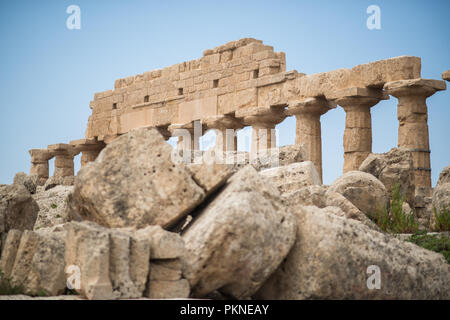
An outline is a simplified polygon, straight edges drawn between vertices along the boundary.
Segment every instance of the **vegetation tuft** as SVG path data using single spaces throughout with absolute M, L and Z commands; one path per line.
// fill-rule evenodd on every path
M 405 201 L 405 196 L 401 194 L 400 188 L 398 184 L 395 184 L 392 191 L 391 198 L 390 211 L 385 207 L 380 207 L 371 215 L 371 219 L 384 231 L 391 233 L 416 233 L 419 229 L 419 225 L 416 219 L 414 214 L 412 212 L 408 213 L 403 210 L 403 204 Z

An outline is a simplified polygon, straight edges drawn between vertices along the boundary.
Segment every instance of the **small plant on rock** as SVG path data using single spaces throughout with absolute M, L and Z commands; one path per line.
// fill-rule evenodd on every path
M 444 256 L 448 263 L 450 263 L 450 237 L 443 234 L 439 235 L 433 234 L 435 235 L 430 235 L 426 234 L 426 230 L 415 234 L 410 237 L 407 241 L 411 242 L 419 246 L 424 248 L 435 252 L 440 253 Z
M 51 204 L 51 208 L 56 209 L 57 207 L 57 205 L 53 203 Z
M 435 219 L 435 224 L 434 229 L 437 231 L 450 231 L 450 212 L 445 206 L 438 212 L 436 208 L 433 208 Z
M 371 217 L 372 220 L 384 231 L 391 233 L 415 233 L 418 231 L 419 227 L 418 223 L 413 212 L 408 213 L 403 210 L 403 204 L 405 201 L 405 196 L 401 193 L 399 185 L 395 184 L 392 191 L 391 197 L 390 210 L 385 207 L 379 207 Z

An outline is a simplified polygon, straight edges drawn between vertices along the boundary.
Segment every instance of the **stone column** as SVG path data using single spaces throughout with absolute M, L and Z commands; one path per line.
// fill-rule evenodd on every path
M 203 134 L 204 130 L 203 126 L 200 121 L 196 120 L 198 121 L 193 121 L 189 123 L 183 124 L 173 124 L 168 127 L 168 129 L 171 133 L 172 136 L 178 136 L 177 149 L 181 151 L 193 151 L 194 153 L 199 150 L 199 142 L 200 138 Z
M 286 116 L 284 108 L 264 107 L 252 107 L 238 110 L 235 114 L 237 118 L 241 119 L 245 125 L 252 125 L 252 133 L 251 154 L 257 154 L 267 149 L 275 148 L 276 144 L 275 125 L 283 121 Z
M 105 143 L 94 139 L 81 139 L 75 140 L 70 142 L 70 144 L 73 148 L 71 153 L 75 156 L 81 152 L 82 153 L 80 162 L 82 167 L 86 166 L 89 162 L 95 161 L 97 157 L 101 150 L 105 147 Z
M 43 186 L 49 177 L 49 165 L 48 161 L 53 157 L 49 151 L 45 149 L 33 149 L 28 151 L 31 156 L 31 164 L 30 175 L 37 175 L 39 179 L 38 183 Z
M 429 136 L 427 120 L 428 116 L 427 111 L 426 99 L 437 91 L 446 90 L 446 85 L 445 81 L 438 80 L 416 79 L 405 80 L 389 82 L 384 85 L 386 91 L 398 99 L 397 117 L 399 121 L 398 136 L 398 147 L 408 149 L 412 152 L 413 159 L 415 170 L 415 182 L 416 188 L 423 188 L 427 189 L 427 193 L 431 196 L 431 172 L 430 155 Z
M 314 164 L 322 180 L 322 154 L 321 131 L 321 126 L 320 117 L 329 110 L 337 106 L 324 98 L 311 97 L 294 103 L 290 104 L 286 112 L 287 115 L 295 115 L 296 119 L 296 138 L 295 143 L 304 146 L 309 158 Z
M 236 130 L 242 129 L 244 125 L 241 120 L 234 117 L 234 114 L 228 114 L 226 115 L 222 115 L 214 116 L 203 119 L 203 123 L 207 129 L 214 129 L 216 132 L 216 149 L 224 152 L 233 151 L 237 151 L 237 139 Z
M 330 99 L 332 99 L 344 109 L 346 113 L 346 119 L 343 143 L 344 149 L 344 165 L 343 172 L 345 173 L 349 171 L 358 170 L 361 164 L 372 151 L 371 107 L 375 105 L 381 100 L 385 100 L 390 99 L 388 95 L 380 89 L 375 89 L 354 87 L 337 91 L 331 95 Z
M 90 162 L 91 162 L 95 161 L 99 154 L 101 150 L 84 150 L 82 151 L 81 160 L 81 167 L 87 166 L 86 165 Z
M 73 158 L 76 153 L 73 146 L 66 144 L 57 144 L 48 146 L 48 150 L 54 155 L 55 159 L 55 166 L 54 177 L 63 177 L 74 176 L 74 165 Z

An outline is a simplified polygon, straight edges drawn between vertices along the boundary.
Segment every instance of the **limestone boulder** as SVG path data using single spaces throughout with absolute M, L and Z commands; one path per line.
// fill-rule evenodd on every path
M 181 257 L 185 255 L 184 244 L 180 235 L 166 231 L 158 226 L 149 226 L 137 230 L 133 228 L 106 228 L 89 221 L 82 222 L 71 222 L 64 225 L 64 229 L 67 230 L 66 247 L 66 266 L 78 266 L 82 275 L 80 287 L 75 290 L 88 299 L 117 299 L 138 298 L 144 296 L 151 297 L 156 296 L 162 298 L 187 298 L 189 294 L 189 285 L 187 294 L 180 295 L 179 287 L 175 286 L 172 291 L 168 287 L 161 292 L 149 289 L 152 281 L 178 281 L 185 282 L 181 276 L 182 268 Z M 156 265 L 153 279 L 149 279 L 151 264 Z M 173 273 L 180 272 L 180 278 L 174 279 Z M 167 269 L 179 269 L 170 273 Z M 165 261 L 168 263 L 158 263 L 158 261 Z M 160 288 L 156 284 L 154 288 Z
M 90 220 L 107 227 L 135 227 L 140 228 L 150 225 L 160 225 L 166 228 L 172 225 L 185 216 L 205 198 L 205 192 L 194 180 L 184 164 L 176 164 L 171 161 L 171 153 L 172 149 L 156 129 L 149 130 L 144 128 L 132 131 L 116 139 L 106 147 L 102 151 L 95 161 L 84 167 L 80 170 L 75 180 L 74 192 L 69 198 L 69 210 L 77 213 L 83 220 Z
M 443 209 L 444 207 L 448 210 L 450 210 L 450 166 L 446 166 L 441 172 L 436 186 L 433 190 L 432 197 L 432 207 L 436 208 L 438 211 Z
M 52 176 L 45 182 L 44 186 L 44 190 L 48 190 L 60 185 L 63 186 L 72 186 L 74 185 L 75 177 L 73 176 L 67 176 L 63 177 L 59 176 Z
M 450 165 L 444 168 L 440 174 L 437 184 L 438 185 L 440 185 L 446 183 L 450 183 Z
M 39 179 L 37 175 L 33 175 L 29 176 L 23 172 L 20 172 L 15 175 L 13 184 L 17 184 L 25 186 L 25 187 L 31 194 L 35 194 Z
M 352 203 L 360 210 L 367 215 L 370 216 L 379 208 L 389 208 L 389 198 L 385 186 L 376 178 L 372 175 L 361 171 L 350 171 L 339 177 L 330 187 L 328 191 L 340 193 Z
M 444 208 L 445 208 L 450 211 L 450 183 L 441 183 L 434 188 L 432 198 L 432 206 L 438 210 L 438 211 L 443 209 Z
M 261 178 L 252 166 L 247 166 L 230 178 L 223 190 L 201 211 L 182 235 L 187 251 L 185 258 L 186 269 L 185 274 L 191 286 L 193 297 L 203 297 L 217 289 L 227 295 L 239 299 L 251 297 L 277 267 L 288 253 L 295 240 L 295 226 L 291 215 L 283 205 L 278 191 L 271 183 Z
M 315 185 L 320 185 L 321 181 L 320 177 L 311 160 L 298 163 L 294 163 L 284 166 L 267 169 L 260 171 L 260 175 L 265 179 L 277 187 L 281 194 L 288 192 L 292 192 L 306 186 Z
M 65 186 L 60 185 L 48 190 L 44 190 L 33 195 L 34 200 L 38 203 L 39 209 L 38 216 L 34 226 L 34 230 L 55 226 L 69 221 L 70 219 L 68 215 L 67 204 L 69 195 L 73 190 L 73 186 Z
M 358 221 L 375 230 L 380 230 L 370 219 L 346 198 L 341 194 L 333 191 L 329 191 L 327 186 L 320 185 L 313 185 L 304 187 L 296 191 L 283 194 L 282 198 L 286 206 L 292 210 L 297 210 L 299 206 L 315 206 L 319 208 L 332 207 L 337 207 L 341 209 L 332 211 L 334 213 L 339 215 L 339 216 Z
M 450 266 L 442 255 L 419 247 L 411 243 L 399 240 L 392 236 L 375 231 L 356 221 L 340 217 L 332 211 L 341 210 L 334 207 L 320 209 L 313 206 L 301 208 L 294 213 L 297 221 L 297 239 L 294 246 L 283 263 L 254 297 L 260 299 L 423 299 L 450 299 Z M 380 276 L 379 289 L 375 289 L 377 285 L 376 277 Z
M 217 162 L 211 162 L 213 163 L 188 164 L 187 167 L 196 183 L 203 188 L 206 196 L 208 196 L 213 193 L 226 182 L 233 172 L 231 167 L 225 164 L 215 163 Z
M 415 190 L 414 175 L 414 169 L 412 156 L 410 152 L 404 149 L 393 148 L 389 152 L 382 154 L 371 154 L 364 160 L 359 169 L 361 171 L 366 172 L 371 174 L 383 183 L 389 195 L 391 194 L 396 183 L 400 189 L 400 192 L 406 197 L 406 201 L 412 206 L 414 203 Z
M 36 202 L 23 184 L 14 184 L 12 185 L 0 185 L 0 235 L 3 231 L 5 233 L 12 229 L 23 230 L 32 230 L 36 221 L 39 208 Z
M 23 288 L 24 293 L 31 295 L 48 295 L 53 296 L 63 294 L 66 287 L 65 264 L 65 232 L 61 229 L 42 229 L 37 232 L 28 230 L 23 231 L 15 230 L 11 230 L 8 234 L 0 262 L 0 268 L 3 272 L 6 279 L 14 286 Z

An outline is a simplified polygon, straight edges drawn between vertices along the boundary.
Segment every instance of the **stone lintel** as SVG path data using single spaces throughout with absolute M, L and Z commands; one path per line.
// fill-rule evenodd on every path
M 450 81 L 450 70 L 448 70 L 442 73 L 442 79 L 448 81 Z
M 101 141 L 97 141 L 96 139 L 81 139 L 77 140 L 74 140 L 69 143 L 75 149 L 73 149 L 76 154 L 87 151 L 98 151 L 102 150 L 105 146 L 105 143 Z
M 308 97 L 302 100 L 294 101 L 290 102 L 285 114 L 290 116 L 298 114 L 306 113 L 317 114 L 321 115 L 325 113 L 331 109 L 337 108 L 337 104 L 334 101 L 328 100 L 322 97 Z
M 209 129 L 239 129 L 244 127 L 244 125 L 241 119 L 234 117 L 234 112 L 233 114 L 221 115 L 214 116 L 208 117 L 202 120 L 202 123 Z
M 389 100 L 389 95 L 385 92 L 381 90 L 377 89 L 370 88 L 364 87 L 350 87 L 348 88 L 340 89 L 335 91 L 327 96 L 328 99 L 336 101 L 341 99 L 350 98 L 371 98 L 381 100 Z
M 236 111 L 235 116 L 243 121 L 244 124 L 254 126 L 261 125 L 270 127 L 275 125 L 283 121 L 286 116 L 285 112 L 284 107 L 248 107 L 250 108 L 241 109 Z
M 417 95 L 430 96 L 438 91 L 446 90 L 446 82 L 442 80 L 425 79 L 419 78 L 418 79 L 402 80 L 397 81 L 389 82 L 384 85 L 384 89 L 390 94 L 394 96 L 413 95 Z

